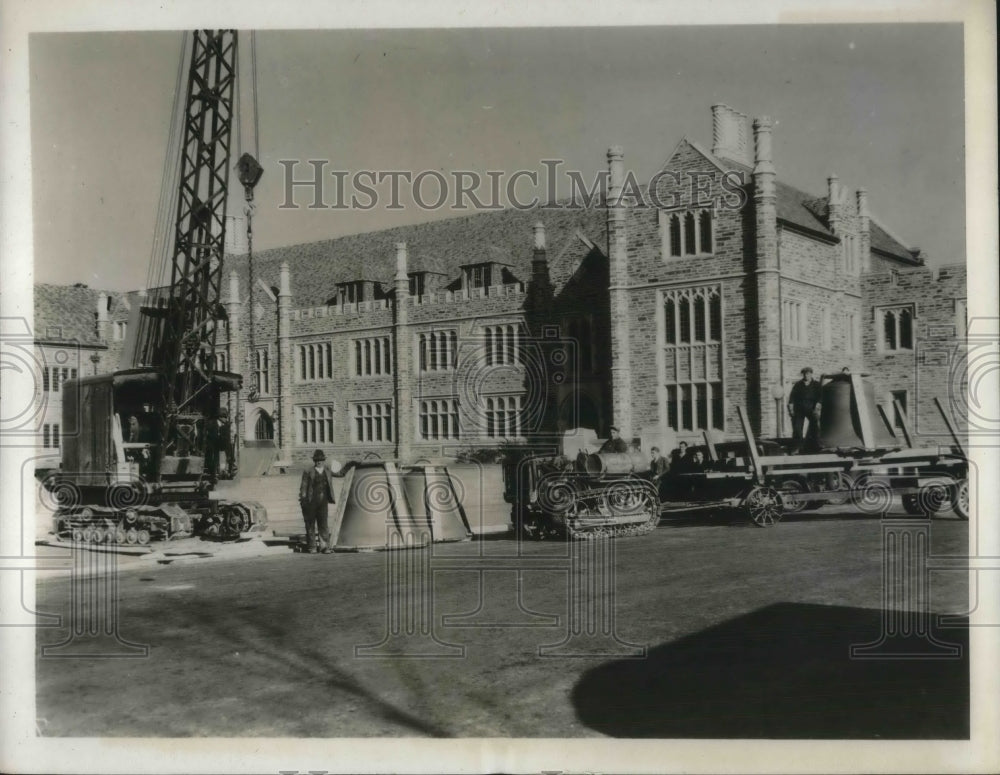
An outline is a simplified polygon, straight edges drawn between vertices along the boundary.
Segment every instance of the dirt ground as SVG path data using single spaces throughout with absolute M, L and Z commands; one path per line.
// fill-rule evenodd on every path
M 37 714 L 44 734 L 54 736 L 359 736 L 964 738 L 969 735 L 968 635 L 963 627 L 935 630 L 938 643 L 962 645 L 958 659 L 852 660 L 849 647 L 878 641 L 883 626 L 883 526 L 878 519 L 841 513 L 788 519 L 770 530 L 729 523 L 664 524 L 648 537 L 617 540 L 611 565 L 588 565 L 586 560 L 607 559 L 604 548 L 571 555 L 563 542 L 520 543 L 509 538 L 437 545 L 431 550 L 366 554 L 302 555 L 280 550 L 258 556 L 122 563 L 110 588 L 61 572 L 38 581 L 37 610 L 63 615 L 63 626 L 38 629 L 37 686 Z M 967 575 L 959 571 L 932 572 L 928 607 L 932 612 L 964 615 L 968 609 Z M 948 515 L 931 521 L 930 555 L 964 554 L 969 525 Z

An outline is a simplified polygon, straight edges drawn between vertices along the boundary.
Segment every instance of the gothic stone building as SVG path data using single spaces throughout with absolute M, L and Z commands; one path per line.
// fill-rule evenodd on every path
M 622 149 L 608 151 L 608 196 L 597 206 L 495 211 L 259 252 L 250 267 L 246 254 L 228 256 L 227 323 L 219 338 L 218 366 L 245 374 L 237 424 L 246 445 L 275 443 L 286 460 L 305 461 L 316 446 L 343 460 L 370 452 L 389 458 L 449 457 L 464 449 L 546 437 L 553 430 L 590 426 L 603 435 L 613 423 L 629 438 L 700 441 L 704 429 L 721 438 L 740 436 L 737 406 L 744 406 L 757 433 L 788 435 L 784 402 L 803 365 L 821 374 L 843 369 L 870 374 L 885 405 L 898 399 L 923 437 L 942 438 L 945 431 L 932 399 L 947 401 L 965 386 L 954 368 L 965 336 L 965 264 L 934 270 L 871 216 L 865 189 L 850 193 L 831 175 L 824 196 L 805 193 L 779 180 L 772 155 L 771 122 L 716 105 L 711 150 L 684 138 L 647 186 L 626 175 Z M 45 362 L 55 364 L 64 342 L 75 342 L 80 352 L 70 369 L 115 369 L 129 311 L 141 296 L 41 286 L 36 289 L 36 329 Z M 53 405 L 46 412 L 51 444 Z M 58 339 L 42 334 L 61 324 Z

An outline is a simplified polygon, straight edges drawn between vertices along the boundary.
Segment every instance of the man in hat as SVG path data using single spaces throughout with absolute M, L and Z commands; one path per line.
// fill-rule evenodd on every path
M 317 449 L 313 455 L 313 466 L 304 471 L 300 482 L 299 500 L 305 522 L 307 537 L 307 552 L 312 553 L 322 552 L 329 553 L 333 551 L 330 545 L 330 532 L 328 522 L 328 504 L 335 503 L 331 470 L 325 464 L 326 457 L 322 450 Z M 320 546 L 317 549 L 317 532 Z
M 610 438 L 602 445 L 598 451 L 599 454 L 604 453 L 624 453 L 628 451 L 628 447 L 625 441 L 620 435 L 620 429 L 613 425 L 610 429 Z
M 788 402 L 788 410 L 792 420 L 795 450 L 799 451 L 802 446 L 803 438 L 803 424 L 807 419 L 809 423 L 805 439 L 807 448 L 811 451 L 818 448 L 821 391 L 819 382 L 813 379 L 813 369 L 807 366 L 801 370 L 802 379 L 795 383 L 790 392 Z

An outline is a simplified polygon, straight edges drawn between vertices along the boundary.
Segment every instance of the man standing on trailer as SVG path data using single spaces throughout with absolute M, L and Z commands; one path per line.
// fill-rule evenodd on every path
M 819 447 L 819 429 L 821 390 L 819 382 L 813 379 L 813 369 L 807 366 L 801 370 L 802 379 L 795 383 L 790 392 L 788 402 L 788 410 L 792 420 L 795 452 L 799 452 L 803 447 L 803 424 L 808 419 L 808 428 L 805 439 L 805 447 L 807 451 L 813 451 Z
M 328 504 L 335 503 L 332 471 L 325 464 L 326 457 L 322 450 L 317 449 L 313 455 L 313 466 L 303 472 L 300 485 L 299 500 L 306 528 L 308 553 L 332 553 L 333 549 L 330 545 L 330 531 L 328 521 Z M 320 546 L 317 548 L 317 532 Z

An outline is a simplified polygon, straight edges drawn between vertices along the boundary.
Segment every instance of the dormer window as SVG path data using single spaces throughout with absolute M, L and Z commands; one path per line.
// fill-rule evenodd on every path
M 355 304 L 365 301 L 364 284 L 363 280 L 345 283 L 339 284 L 341 303 L 346 304 Z
M 486 288 L 492 286 L 492 266 L 488 263 L 483 264 L 478 264 L 465 267 L 466 279 L 466 286 L 471 289 Z
M 409 295 L 417 297 L 425 295 L 426 291 L 426 272 L 413 272 L 408 274 L 409 290 Z

